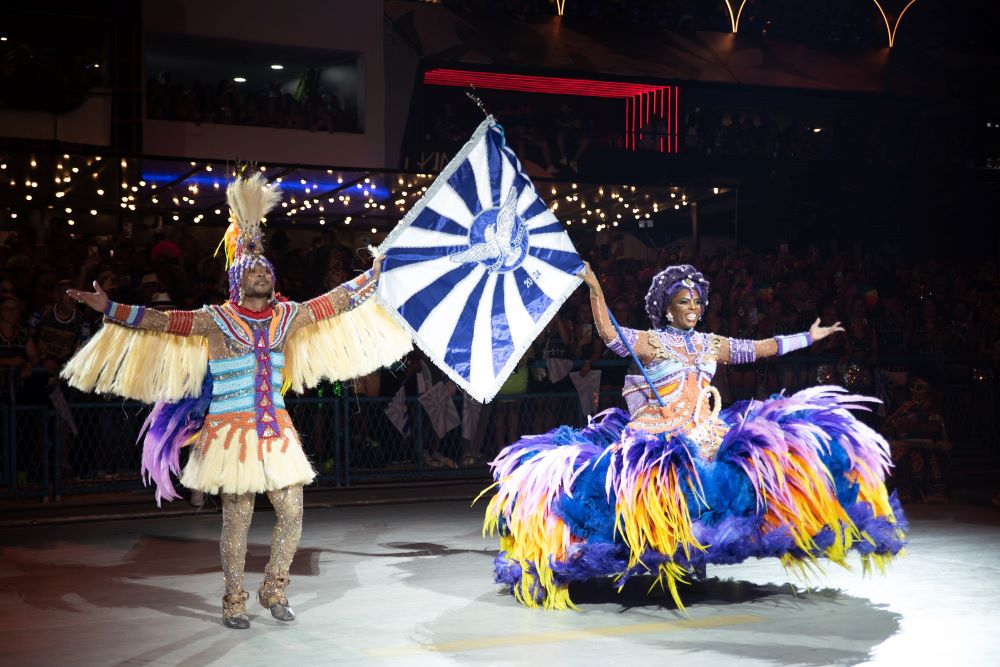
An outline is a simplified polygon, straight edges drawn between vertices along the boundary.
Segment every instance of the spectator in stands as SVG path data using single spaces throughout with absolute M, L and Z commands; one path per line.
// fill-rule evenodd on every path
M 41 364 L 54 378 L 65 363 L 82 343 L 91 335 L 91 325 L 78 308 L 78 304 L 66 294 L 66 290 L 73 286 L 71 280 L 59 280 L 52 289 L 53 303 L 38 310 L 30 317 L 28 327 L 32 340 L 37 348 Z
M 859 298 L 852 302 L 847 323 L 844 351 L 845 355 L 845 365 L 842 375 L 843 385 L 849 389 L 870 395 L 873 390 L 873 371 L 877 357 L 877 338 L 874 330 L 869 325 L 864 309 L 864 304 Z
M 913 374 L 909 382 L 910 399 L 898 408 L 884 423 L 882 430 L 890 442 L 895 467 L 893 479 L 903 501 L 915 498 L 930 501 L 945 500 L 948 489 L 951 444 L 945 428 L 944 419 L 933 397 L 929 380 L 923 374 Z
M 574 173 L 579 170 L 579 161 L 590 145 L 591 139 L 592 121 L 577 113 L 573 109 L 568 103 L 563 103 L 555 119 L 556 136 L 559 164 L 568 168 Z
M 514 371 L 501 387 L 495 399 L 495 405 L 493 411 L 495 421 L 494 436 L 494 446 L 489 455 L 499 451 L 507 444 L 521 437 L 523 432 L 521 428 L 521 412 L 522 402 L 519 398 L 528 391 L 529 372 L 527 366 L 528 356 L 527 352 L 519 361 Z M 474 462 L 463 461 L 463 466 Z
M 6 371 L 16 373 L 20 379 L 28 378 L 39 359 L 37 347 L 23 321 L 23 307 L 21 303 L 15 296 L 10 294 L 0 297 L 0 364 Z

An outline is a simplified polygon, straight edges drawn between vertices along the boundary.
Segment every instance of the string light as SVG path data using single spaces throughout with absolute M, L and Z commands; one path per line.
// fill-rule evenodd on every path
M 339 173 L 332 169 L 314 170 L 299 168 L 294 177 L 274 175 L 273 183 L 285 181 L 287 190 L 280 212 L 291 224 L 294 218 L 303 218 L 314 223 L 328 221 L 324 204 L 340 202 L 344 224 L 351 224 L 353 214 L 362 211 L 392 212 L 401 217 L 428 189 L 436 174 L 387 174 L 382 184 L 377 176 Z M 652 221 L 653 216 L 665 213 L 673 203 L 675 212 L 689 203 L 689 195 L 680 186 L 638 187 L 634 185 L 592 185 L 577 183 L 551 183 L 544 189 L 551 197 L 547 204 L 551 214 L 566 215 L 566 203 L 574 204 L 569 211 L 581 211 L 578 218 L 567 217 L 564 222 L 568 227 L 574 223 L 600 231 L 619 226 L 627 213 L 637 221 Z M 120 165 L 130 173 L 119 172 L 121 208 L 133 211 L 173 204 L 178 210 L 158 210 L 160 214 L 179 222 L 181 208 L 193 209 L 191 220 L 200 223 L 210 211 L 225 219 L 224 207 L 214 208 L 203 197 L 218 197 L 227 182 L 209 177 L 204 183 L 212 183 L 205 196 L 200 193 L 200 183 L 184 175 L 177 181 L 176 173 L 152 174 L 143 171 L 130 159 L 120 158 Z M 24 155 L 21 159 L 37 169 L 52 168 L 51 175 L 34 174 L 49 187 L 40 189 L 37 178 L 10 179 L 12 189 L 23 184 L 25 201 L 54 208 L 43 199 L 62 200 L 92 217 L 97 216 L 96 201 L 86 201 L 87 192 L 69 187 L 73 175 L 91 175 L 95 187 L 90 196 L 105 197 L 108 178 L 114 179 L 115 172 L 104 170 L 101 156 L 66 155 L 40 166 L 37 156 Z M 187 160 L 197 173 L 198 165 L 206 173 L 214 172 L 213 165 Z M 166 197 L 158 197 L 156 180 L 168 181 Z M 4 172 L 12 165 L 9 155 L 0 167 Z M 324 183 L 315 176 L 324 172 L 330 180 Z M 725 188 L 711 187 L 712 194 L 719 194 Z M 322 197 L 316 196 L 328 188 L 334 191 Z M 292 177 L 296 181 L 294 189 L 287 185 Z M 353 187 L 341 189 L 346 180 Z M 39 203 L 38 192 L 45 194 Z M 197 212 L 207 204 L 205 213 Z M 258 165 L 262 172 L 268 165 Z

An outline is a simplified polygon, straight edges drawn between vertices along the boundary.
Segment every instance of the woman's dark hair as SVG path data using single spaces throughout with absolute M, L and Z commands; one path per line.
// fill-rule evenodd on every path
M 667 267 L 654 277 L 645 299 L 645 309 L 652 322 L 653 326 L 658 329 L 668 324 L 666 316 L 671 299 L 680 289 L 691 289 L 699 295 L 707 308 L 710 286 L 709 281 L 694 267 L 686 264 Z

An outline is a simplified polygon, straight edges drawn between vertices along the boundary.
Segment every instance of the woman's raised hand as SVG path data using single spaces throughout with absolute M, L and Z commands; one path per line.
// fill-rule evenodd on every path
M 585 261 L 584 263 L 584 267 L 577 275 L 582 278 L 585 284 L 587 284 L 590 289 L 594 290 L 599 289 L 599 282 L 589 263 Z
M 809 333 L 812 342 L 818 341 L 834 333 L 844 332 L 844 329 L 839 321 L 828 327 L 820 326 L 820 318 L 817 318 L 810 328 Z

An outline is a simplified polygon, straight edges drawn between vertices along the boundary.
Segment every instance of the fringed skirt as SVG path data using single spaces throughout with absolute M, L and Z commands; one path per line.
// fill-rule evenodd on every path
M 279 437 L 258 439 L 255 414 L 251 412 L 238 412 L 206 415 L 203 429 L 192 447 L 181 481 L 185 487 L 210 493 L 242 494 L 249 492 L 261 493 L 291 486 L 310 484 L 316 475 L 305 454 L 287 411 L 276 410 Z
M 629 416 L 617 408 L 604 412 L 581 431 L 563 426 L 543 435 L 527 436 L 503 450 L 492 464 L 496 491 L 488 506 L 484 529 L 500 534 L 501 550 L 495 561 L 495 576 L 522 604 L 555 609 L 573 607 L 567 588 L 572 581 L 611 576 L 621 584 L 633 575 L 650 573 L 669 590 L 681 608 L 677 587 L 693 569 L 705 564 L 734 564 L 751 557 L 777 557 L 786 566 L 803 570 L 821 557 L 843 565 L 850 550 L 859 553 L 864 568 L 882 568 L 904 546 L 906 523 L 897 499 L 888 496 L 884 482 L 890 463 L 888 443 L 849 412 L 874 399 L 848 395 L 838 387 L 815 387 L 792 395 L 735 404 L 719 416 L 730 428 L 712 460 L 699 458 L 697 445 L 683 434 L 652 434 L 627 427 Z

